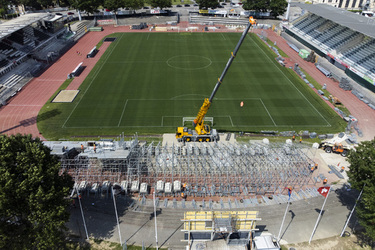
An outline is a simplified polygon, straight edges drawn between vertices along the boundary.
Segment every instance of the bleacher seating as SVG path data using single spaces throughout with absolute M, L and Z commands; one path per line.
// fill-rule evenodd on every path
M 332 50 L 342 60 L 350 65 L 358 67 L 360 71 L 364 73 L 368 72 L 375 73 L 375 39 L 368 38 L 364 41 L 364 36 L 358 32 L 352 30 L 347 27 L 338 24 L 310 13 L 294 22 L 290 29 L 301 36 L 305 39 L 324 51 L 332 53 Z
M 38 39 L 36 40 L 43 41 L 51 37 L 50 35 L 46 34 L 46 33 L 39 30 L 35 28 L 33 28 L 34 36 Z
M 0 61 L 0 68 L 2 68 L 8 65 L 9 61 L 7 59 L 3 59 L 1 60 Z

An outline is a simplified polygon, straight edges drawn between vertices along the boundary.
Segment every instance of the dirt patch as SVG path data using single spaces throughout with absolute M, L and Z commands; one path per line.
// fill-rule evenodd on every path
M 51 101 L 54 103 L 69 103 L 73 102 L 73 101 L 78 93 L 79 93 L 79 90 L 61 90 L 57 96 Z

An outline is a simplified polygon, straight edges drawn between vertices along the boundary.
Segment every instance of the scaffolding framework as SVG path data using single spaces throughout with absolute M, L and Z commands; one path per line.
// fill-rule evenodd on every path
M 129 142 L 122 139 L 116 142 L 115 150 L 129 150 L 128 156 L 112 158 L 111 153 L 99 147 L 96 154 L 77 155 L 74 159 L 61 159 L 61 172 L 65 171 L 72 175 L 76 183 L 86 181 L 90 187 L 95 183 L 102 184 L 105 180 L 114 183 L 125 183 L 130 188 L 134 182 L 134 192 L 139 191 L 139 187 L 144 182 L 143 191 L 145 195 L 153 188 L 158 196 L 174 196 L 179 197 L 183 191 L 187 195 L 195 197 L 232 196 L 246 196 L 275 194 L 282 193 L 286 186 L 295 189 L 303 189 L 308 185 L 313 183 L 312 174 L 309 167 L 313 162 L 313 158 L 317 150 L 302 144 L 273 143 L 265 144 L 261 142 L 237 143 L 196 143 L 171 145 L 153 142 L 149 144 L 139 142 L 137 138 Z M 176 188 L 175 180 L 184 185 L 182 189 Z M 166 186 L 164 192 L 162 187 Z

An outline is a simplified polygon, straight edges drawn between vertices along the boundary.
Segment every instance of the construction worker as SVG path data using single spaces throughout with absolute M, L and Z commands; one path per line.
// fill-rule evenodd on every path
M 96 145 L 95 142 L 93 147 L 95 154 L 96 152 Z
M 341 168 L 341 172 L 344 172 L 345 171 L 345 167 L 343 165 Z
M 324 186 L 326 184 L 327 184 L 328 181 L 326 177 L 323 181 Z
M 82 143 L 81 146 L 81 152 L 84 153 L 84 147 Z
M 315 163 L 315 170 L 319 169 L 318 168 L 318 165 L 319 164 Z
M 302 143 L 302 137 L 300 137 L 299 142 L 300 143 Z
M 312 174 L 314 172 L 315 168 L 314 166 L 311 166 L 310 171 Z
M 182 192 L 181 194 L 181 198 L 184 199 L 185 198 L 185 194 Z
M 292 136 L 292 140 L 294 143 L 295 139 L 295 135 Z

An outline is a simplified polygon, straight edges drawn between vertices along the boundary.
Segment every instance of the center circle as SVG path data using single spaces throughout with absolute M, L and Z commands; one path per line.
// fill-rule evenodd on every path
M 184 70 L 194 70 L 203 69 L 209 67 L 212 63 L 212 61 L 208 58 L 203 56 L 195 55 L 179 55 L 170 58 L 166 61 L 167 65 L 173 68 Z

